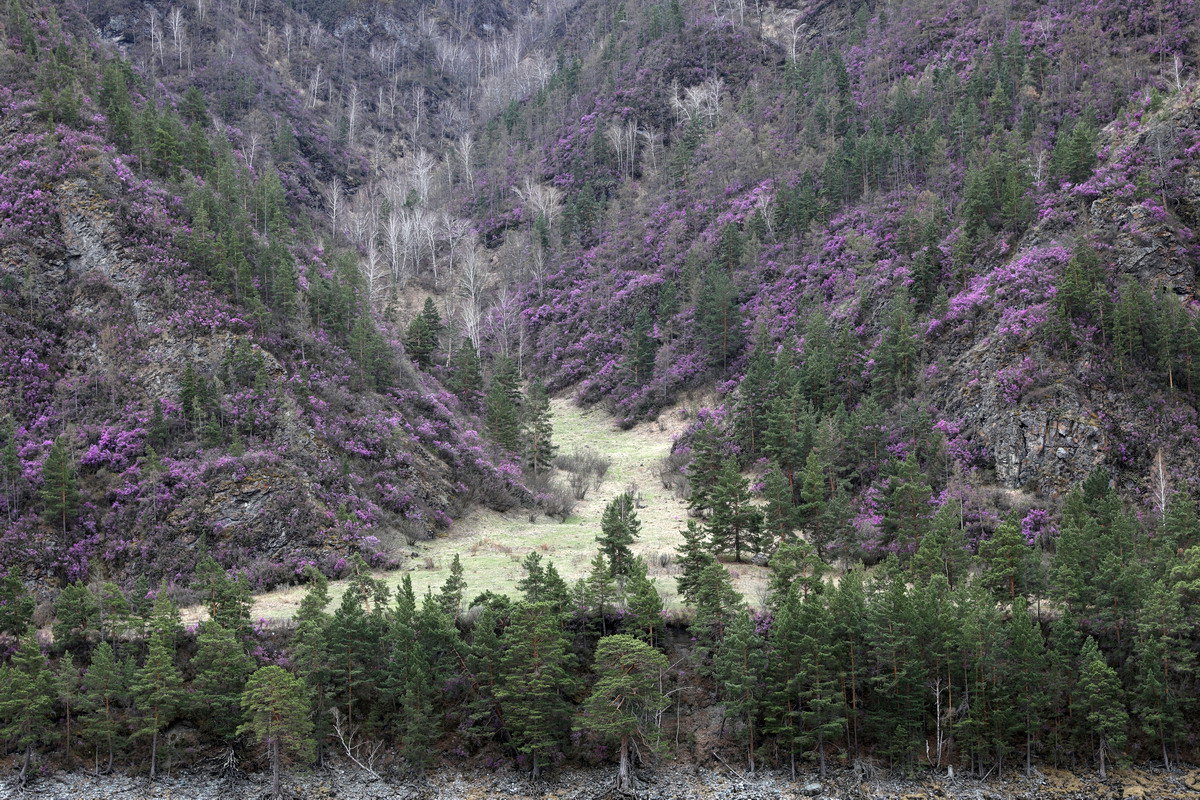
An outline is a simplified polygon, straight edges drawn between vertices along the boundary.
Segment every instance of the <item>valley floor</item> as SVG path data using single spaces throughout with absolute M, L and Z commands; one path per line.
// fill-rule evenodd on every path
M 409 547 L 403 542 L 392 543 L 392 554 L 405 559 L 408 567 L 376 574 L 394 588 L 408 573 L 418 596 L 446 581 L 453 556 L 458 553 L 465 571 L 467 600 L 485 591 L 513 594 L 524 573 L 520 561 L 535 549 L 551 560 L 569 585 L 586 576 L 595 553 L 600 517 L 606 504 L 630 487 L 641 500 L 637 511 L 642 533 L 633 550 L 645 559 L 667 610 L 678 608 L 675 555 L 687 517 L 686 502 L 664 486 L 659 477 L 660 462 L 669 454 L 673 440 L 686 423 L 680 410 L 665 412 L 658 420 L 621 431 L 613 417 L 598 409 L 582 409 L 567 397 L 552 400 L 554 439 L 560 454 L 586 448 L 608 457 L 612 463 L 600 488 L 589 493 L 562 522 L 521 508 L 502 513 L 482 508 L 473 510 L 436 539 Z M 254 619 L 283 620 L 293 616 L 305 591 L 303 587 L 289 587 L 257 595 L 252 613 Z M 769 569 L 749 564 L 728 564 L 735 586 L 753 606 L 763 604 Z M 330 586 L 335 606 L 345 582 L 339 580 Z M 194 607 L 184 617 L 195 622 L 203 612 Z

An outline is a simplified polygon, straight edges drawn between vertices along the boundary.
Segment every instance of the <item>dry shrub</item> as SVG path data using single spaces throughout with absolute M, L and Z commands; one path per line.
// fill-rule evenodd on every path
M 560 521 L 564 521 L 574 510 L 578 497 L 575 488 L 569 489 L 554 481 L 538 496 L 539 504 L 547 515 Z
M 568 474 L 568 484 L 576 500 L 584 500 L 588 491 L 598 489 L 612 464 L 611 459 L 588 448 L 581 448 L 567 454 L 560 455 L 555 462 L 556 466 Z
M 677 497 L 686 497 L 689 491 L 689 484 L 684 471 L 690 460 L 688 455 L 678 452 L 672 452 L 660 462 L 658 473 L 664 489 L 673 491 Z

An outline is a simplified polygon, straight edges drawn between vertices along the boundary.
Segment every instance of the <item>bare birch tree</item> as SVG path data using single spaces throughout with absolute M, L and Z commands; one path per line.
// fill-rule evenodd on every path
M 563 192 L 556 187 L 537 183 L 530 177 L 526 177 L 521 187 L 514 187 L 514 191 L 521 200 L 525 204 L 537 215 L 545 219 L 548 228 L 553 231 L 555 222 L 561 214 L 563 199 Z
M 185 34 L 185 24 L 182 12 L 182 7 L 175 6 L 170 9 L 168 16 L 168 23 L 170 27 L 174 46 L 177 56 L 177 68 L 182 70 L 183 66 L 183 58 Z
M 151 47 L 152 60 L 157 57 L 160 67 L 165 66 L 165 49 L 163 33 L 158 13 L 156 9 L 149 7 L 147 11 L 149 19 L 149 31 Z
M 342 210 L 345 202 L 344 189 L 340 178 L 335 175 L 327 186 L 325 193 L 326 208 L 332 230 L 336 240 L 340 229 Z
M 464 179 L 468 185 L 473 185 L 474 181 L 473 176 L 473 164 L 474 140 L 469 132 L 459 136 L 454 145 L 454 152 L 461 166 Z

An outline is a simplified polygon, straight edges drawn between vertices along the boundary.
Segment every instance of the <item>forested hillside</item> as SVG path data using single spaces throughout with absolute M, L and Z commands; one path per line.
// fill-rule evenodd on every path
M 1192 0 L 990 3 L 955 0 L 749 4 L 585 0 L 398 3 L 238 0 L 150 3 L 7 0 L 0 17 L 0 426 L 0 734 L 23 781 L 39 753 L 156 774 L 163 753 L 191 764 L 221 749 L 271 765 L 346 757 L 359 768 L 422 771 L 443 759 L 482 758 L 542 771 L 563 760 L 619 762 L 618 790 L 633 788 L 632 766 L 672 750 L 698 760 L 742 750 L 747 770 L 866 765 L 987 774 L 1042 762 L 1078 769 L 1154 759 L 1168 767 L 1195 757 L 1197 624 L 1200 326 L 1195 295 L 1200 215 L 1199 13 Z M 602 454 L 557 451 L 548 397 L 560 394 L 613 413 L 625 427 L 668 413 L 688 422 L 659 473 L 689 504 L 674 553 L 636 559 L 638 488 L 617 497 L 596 525 L 597 558 L 573 587 L 538 550 L 526 553 L 520 599 L 471 594 L 458 559 L 440 595 L 391 590 L 374 575 L 478 505 L 566 519 L 606 469 Z M 307 584 L 294 631 L 252 623 L 251 591 Z M 763 597 L 739 597 L 729 575 L 747 560 L 772 572 Z M 687 613 L 665 614 L 655 580 L 676 580 Z M 209 612 L 199 629 L 183 629 L 177 606 L 200 601 Z M 333 610 L 327 578 L 350 582 Z M 700 719 L 715 708 L 723 721 L 705 737 Z

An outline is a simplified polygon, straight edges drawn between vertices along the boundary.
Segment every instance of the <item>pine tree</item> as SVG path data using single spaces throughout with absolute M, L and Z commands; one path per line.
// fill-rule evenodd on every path
M 730 358 L 740 350 L 742 339 L 740 313 L 737 301 L 737 293 L 728 270 L 714 264 L 703 272 L 696 303 L 695 316 L 699 336 L 707 353 L 710 368 L 723 373 L 727 368 Z
M 236 638 L 234 631 L 210 619 L 202 624 L 197 637 L 195 654 L 192 659 L 192 666 L 195 672 L 191 700 L 197 722 L 219 739 L 232 743 L 240 723 L 240 700 L 247 680 L 254 670 L 254 662 Z
M 1000 614 L 990 596 L 977 587 L 968 587 L 959 591 L 962 614 L 957 635 L 964 676 L 962 695 L 970 700 L 966 714 L 959 715 L 954 724 L 955 744 L 979 770 L 990 759 L 993 769 L 1002 774 L 1005 760 L 1011 748 L 1012 731 L 1021 727 L 1018 709 L 1005 697 L 1004 653 L 1006 645 Z M 912 593 L 917 621 L 928 619 L 932 608 L 945 606 L 945 581 L 938 577 L 925 587 Z M 939 645 L 935 650 L 934 670 L 930 670 L 930 659 L 925 659 L 924 670 L 940 673 L 948 642 L 944 631 L 939 631 Z M 927 654 L 930 649 L 922 630 L 921 642 Z
M 924 581 L 935 575 L 943 575 L 952 589 L 957 586 L 965 579 L 970 559 L 960 521 L 962 501 L 947 500 L 935 515 L 929 530 L 919 544 L 911 565 L 913 574 Z
M 685 530 L 680 533 L 683 540 L 676 550 L 680 573 L 676 580 L 678 592 L 686 604 L 694 605 L 700 575 L 709 564 L 714 563 L 707 531 L 696 520 L 688 520 Z
M 724 461 L 711 496 L 711 514 L 709 525 L 712 547 L 716 553 L 733 553 L 735 561 L 741 563 L 743 552 L 757 553 L 762 551 L 762 515 L 751 502 L 748 482 L 741 474 L 734 459 L 729 458 Z
M 662 626 L 663 601 L 657 590 L 654 580 L 649 578 L 647 565 L 641 557 L 634 557 L 626 583 L 626 616 L 623 623 L 632 634 L 653 646 L 656 642 L 656 633 Z
M 864 704 L 867 710 L 867 725 L 875 733 L 882 753 L 893 767 L 907 765 L 915 753 L 924 709 L 924 676 L 921 661 L 923 649 L 917 638 L 918 625 L 914 615 L 912 599 L 907 590 L 903 575 L 892 559 L 882 567 L 867 608 L 867 633 L 871 646 L 867 683 L 870 693 Z
M 389 618 L 387 636 L 384 647 L 386 653 L 381 684 L 382 695 L 388 702 L 394 718 L 394 725 L 407 760 L 417 771 L 422 771 L 428 757 L 428 749 L 434 735 L 431 727 L 433 676 L 430 669 L 431 654 L 423 640 L 410 578 L 406 575 L 401 588 L 397 593 L 395 606 Z
M 842 731 L 846 722 L 844 710 L 845 701 L 838 673 L 834 649 L 835 637 L 830 613 L 819 596 L 806 596 L 800 606 L 800 628 L 803 632 L 799 640 L 797 673 L 801 713 L 805 734 L 800 742 L 817 756 L 820 776 L 825 777 L 827 769 L 827 746 Z
M 815 447 L 809 450 L 803 469 L 798 477 L 801 501 L 796 508 L 797 522 L 807 531 L 809 538 L 817 548 L 818 554 L 823 555 L 829 539 L 823 525 L 829 485 L 827 474 L 832 470 L 819 449 Z
M 149 439 L 151 444 L 157 448 L 161 448 L 167 444 L 170 433 L 168 425 L 165 418 L 161 399 L 155 398 L 153 404 L 151 417 L 149 425 Z
M 60 436 L 55 441 L 43 465 L 42 474 L 43 481 L 40 493 L 44 505 L 43 510 L 46 520 L 52 524 L 58 525 L 61 532 L 65 535 L 68 523 L 74 517 L 80 498 L 75 470 L 75 463 L 69 452 L 64 436 Z
M 515 363 L 510 358 L 504 358 L 499 362 L 484 401 L 487 428 L 494 442 L 510 452 L 519 452 L 522 418 L 522 411 L 520 405 L 519 377 Z
M 792 487 L 777 463 L 773 463 L 763 482 L 762 496 L 765 501 L 763 509 L 763 530 L 767 543 L 781 543 L 790 541 L 795 538 L 795 532 L 797 525 L 797 514 L 793 499 Z
M 1107 664 L 1094 639 L 1088 636 L 1079 655 L 1079 677 L 1077 687 L 1080 710 L 1098 744 L 1099 774 L 1101 779 L 1107 779 L 1106 756 L 1109 751 L 1120 751 L 1124 746 L 1126 740 L 1128 720 L 1120 681 L 1115 670 Z
M 464 339 L 454 356 L 448 388 L 458 396 L 464 408 L 468 413 L 477 414 L 483 409 L 483 375 L 479 357 L 475 347 L 470 339 Z
M 570 600 L 570 591 L 565 581 L 561 576 L 552 560 L 547 560 L 544 577 L 544 589 L 543 596 L 546 602 L 550 602 L 553 607 L 564 610 L 568 607 Z
M 407 330 L 405 340 L 405 348 L 418 366 L 427 370 L 433 364 L 433 355 L 437 347 L 439 335 L 443 326 L 441 318 L 431 297 L 426 299 L 421 313 L 414 317 Z
M 834 662 L 837 666 L 839 686 L 844 687 L 847 742 L 850 753 L 858 753 L 863 726 L 862 711 L 866 689 L 868 659 L 867 654 L 867 630 L 866 595 L 862 570 L 852 570 L 844 575 L 830 592 L 828 603 L 832 636 Z
M 548 603 L 520 604 L 513 609 L 506 639 L 511 643 L 502 658 L 502 682 L 497 694 L 505 724 L 519 753 L 529 757 L 533 778 L 538 779 L 544 761 L 565 744 L 570 727 L 571 706 L 568 700 L 575 683 L 570 671 L 572 658 L 568 640 L 562 629 L 558 611 Z
M 711 509 L 711 495 L 722 466 L 723 458 L 721 454 L 723 445 L 719 431 L 713 423 L 706 423 L 694 436 L 692 444 L 692 458 L 686 469 L 689 488 L 688 507 L 691 514 L 703 516 Z
M 247 719 L 238 729 L 238 735 L 251 735 L 259 745 L 267 747 L 272 773 L 271 794 L 277 798 L 282 796 L 281 777 L 281 763 L 286 758 L 295 758 L 302 761 L 311 761 L 313 757 L 313 730 L 308 699 L 308 689 L 303 682 L 276 664 L 259 668 L 249 679 L 241 698 L 241 705 Z
M 735 614 L 717 650 L 713 664 L 713 672 L 728 714 L 741 719 L 745 725 L 749 771 L 752 776 L 756 768 L 755 754 L 757 741 L 756 736 L 758 720 L 763 708 L 762 688 L 768 661 L 765 642 L 756 632 L 754 623 L 747 610 L 743 609 Z
M 901 553 L 910 553 L 915 551 L 928 524 L 929 501 L 931 490 L 926 478 L 920 471 L 914 456 L 911 452 L 904 461 L 897 464 L 889 486 L 883 528 Z
M 648 312 L 642 308 L 636 316 L 627 346 L 626 364 L 630 385 L 641 388 L 650 382 L 653 376 L 658 343 L 652 338 L 653 322 Z
M 314 735 L 318 762 L 323 761 L 323 745 L 328 733 L 329 720 L 328 705 L 328 688 L 332 679 L 332 665 L 327 632 L 331 617 L 325 610 L 330 601 L 327 578 L 312 566 L 305 573 L 311 584 L 300 604 L 296 617 L 296 628 L 291 641 L 291 659 L 298 676 L 309 689 L 314 723 Z
M 1196 656 L 1189 644 L 1189 628 L 1178 596 L 1164 580 L 1158 580 L 1150 589 L 1139 615 L 1131 662 L 1135 671 L 1131 706 L 1149 743 L 1158 741 L 1165 769 L 1172 767 L 1171 753 L 1186 734 L 1196 704 L 1193 696 L 1186 688 L 1189 676 L 1195 673 Z
M 1011 621 L 1008 627 L 1008 657 L 1006 661 L 1008 695 L 1003 701 L 1018 712 L 1018 728 L 1024 740 L 1026 774 L 1031 774 L 1035 737 L 1042 728 L 1050 699 L 1046 688 L 1048 664 L 1043 636 L 1022 597 L 1014 602 Z
M 351 584 L 343 594 L 340 603 L 327 627 L 327 649 L 331 670 L 329 685 L 331 698 L 348 727 L 360 724 L 366 719 L 377 700 L 378 686 L 378 666 L 385 624 L 381 604 L 376 604 L 374 611 L 368 612 L 367 607 L 373 601 L 372 589 L 361 584 Z
M 150 636 L 157 634 L 172 648 L 176 647 L 184 633 L 179 608 L 169 597 L 164 583 L 153 595 L 149 608 L 144 610 L 146 618 L 146 630 Z
M 857 546 L 853 539 L 853 530 L 852 526 L 853 510 L 851 497 L 842 482 L 838 481 L 834 486 L 833 492 L 825 504 L 821 521 L 822 537 L 825 549 L 825 557 L 839 556 L 843 558 L 850 557 Z
M 456 667 L 465 661 L 467 648 L 449 617 L 444 614 L 431 592 L 427 592 L 416 618 L 419 647 L 404 702 L 409 715 L 409 724 L 403 732 L 402 742 L 407 759 L 422 774 L 433 753 L 432 744 L 439 735 L 437 700 L 442 686 L 453 677 L 457 676 Z
M 552 442 L 553 430 L 549 398 L 541 381 L 535 381 L 531 385 L 526 396 L 524 417 L 526 466 L 533 474 L 535 479 L 548 474 L 553 466 L 553 460 L 558 448 Z
M 0 490 L 7 501 L 7 508 L 9 519 L 14 519 L 20 509 L 20 494 L 19 488 L 22 477 L 22 465 L 19 457 L 13 423 L 11 419 L 6 418 L 0 425 L 0 436 L 4 441 L 3 447 L 0 447 Z
M 85 584 L 76 582 L 63 588 L 55 600 L 55 619 L 52 629 L 55 646 L 71 652 L 80 652 L 87 646 L 94 635 L 98 633 L 97 618 L 99 607 L 95 596 Z
M 197 402 L 199 393 L 198 388 L 202 381 L 193 364 L 188 363 L 180 380 L 179 402 L 182 416 L 190 425 L 194 427 L 198 418 Z
M 802 540 L 793 540 L 780 545 L 770 559 L 771 575 L 768 585 L 768 605 L 773 608 L 786 597 L 793 588 L 802 596 L 820 592 L 823 585 L 821 580 L 830 567 L 820 557 L 813 546 Z
M 823 310 L 817 308 L 810 314 L 804 329 L 804 357 L 798 371 L 797 382 L 801 398 L 811 403 L 818 412 L 828 413 L 842 401 L 836 392 L 838 363 L 833 346 L 835 332 Z
M 744 599 L 733 587 L 728 571 L 714 560 L 707 565 L 698 577 L 692 605 L 694 612 L 689 630 L 694 640 L 692 656 L 701 669 L 707 669 L 707 663 L 734 618 L 744 607 Z
M 35 606 L 34 598 L 26 591 L 17 569 L 9 569 L 0 583 L 0 634 L 7 634 L 17 638 L 23 637 L 32 619 Z
M 1124 383 L 1128 371 L 1141 348 L 1141 325 L 1142 317 L 1138 289 L 1130 282 L 1126 282 L 1120 289 L 1117 302 L 1110 316 L 1111 321 L 1109 334 L 1118 376 Z
M 1174 560 L 1179 552 L 1183 551 L 1200 542 L 1200 516 L 1198 516 L 1195 502 L 1185 494 L 1178 493 L 1173 495 L 1168 503 L 1162 525 L 1163 542 L 1161 546 L 1164 558 L 1170 561 Z
M 176 647 L 174 638 L 162 630 L 154 630 L 151 635 L 144 664 L 136 673 L 130 688 L 139 716 L 133 734 L 135 738 L 151 738 L 150 780 L 155 780 L 157 773 L 158 749 L 160 734 L 176 717 L 184 700 L 183 680 L 175 664 Z
M 1086 180 L 1091 173 L 1096 159 L 1097 134 L 1095 122 L 1090 113 L 1086 112 L 1069 124 L 1064 124 L 1059 127 L 1051 155 L 1049 167 L 1051 174 L 1074 183 L 1080 183 Z
M 767 678 L 767 731 L 777 735 L 790 753 L 793 774 L 797 749 L 815 754 L 823 778 L 827 767 L 826 749 L 828 742 L 838 736 L 846 724 L 842 681 L 838 672 L 832 616 L 818 595 L 804 596 L 794 588 L 777 601 L 775 616 L 770 632 L 771 666 Z
M 661 676 L 668 666 L 667 658 L 654 648 L 628 635 L 620 634 L 602 638 L 597 644 L 593 668 L 597 679 L 589 695 L 582 704 L 576 728 L 594 734 L 604 741 L 618 746 L 619 762 L 616 784 L 617 791 L 628 793 L 632 790 L 631 749 L 635 742 L 654 750 L 657 744 L 652 719 L 670 703 L 661 690 Z
M 131 621 L 132 609 L 124 593 L 116 583 L 109 581 L 104 581 L 100 585 L 96 594 L 97 608 L 97 625 L 101 639 L 115 639 L 123 635 L 127 631 Z
M 504 729 L 502 711 L 497 696 L 502 678 L 501 660 L 506 643 L 502 628 L 508 612 L 509 604 L 507 597 L 493 596 L 490 602 L 475 605 L 483 609 L 471 629 L 471 638 L 464 661 L 470 687 L 470 693 L 466 705 L 470 723 L 469 733 L 476 737 L 493 738 Z
M 601 519 L 601 534 L 596 538 L 600 552 L 606 558 L 611 575 L 620 582 L 629 574 L 633 559 L 630 547 L 638 538 L 641 526 L 636 513 L 633 491 L 626 491 L 615 498 L 606 506 Z
M 587 578 L 581 582 L 583 591 L 581 606 L 589 611 L 599 620 L 602 634 L 607 635 L 607 621 L 608 613 L 616 597 L 616 586 L 612 575 L 610 562 L 599 551 L 590 564 L 591 568 Z
M 1032 551 L 1026 544 L 1016 521 L 1010 520 L 1001 524 L 992 537 L 982 542 L 979 547 L 979 553 L 983 566 L 982 584 L 986 587 L 1010 600 L 1014 600 L 1019 593 L 1025 593 L 1025 577 Z
M 1047 641 L 1047 686 L 1050 697 L 1050 745 L 1057 758 L 1057 753 L 1070 749 L 1080 724 L 1073 724 L 1078 708 L 1075 693 L 1078 676 L 1078 657 L 1082 642 L 1082 635 L 1078 629 L 1074 618 L 1068 610 L 1050 623 Z
M 85 715 L 81 721 L 83 737 L 94 747 L 96 771 L 99 772 L 102 751 L 107 755 L 106 771 L 112 771 L 115 752 L 123 740 L 123 728 L 118 713 L 118 706 L 126 691 L 124 676 L 125 669 L 117 662 L 112 646 L 107 642 L 101 642 L 92 652 L 91 662 L 83 679 L 80 706 Z
M 767 696 L 764 705 L 764 733 L 774 736 L 779 746 L 788 753 L 793 777 L 795 773 L 795 758 L 803 736 L 802 711 L 797 682 L 801 673 L 800 658 L 799 594 L 784 588 L 783 592 L 773 592 L 771 600 L 772 619 L 768 634 L 769 655 L 767 672 L 764 680 Z
M 466 587 L 466 582 L 464 578 L 464 570 L 458 553 L 456 551 L 451 562 L 449 575 L 439 591 L 439 601 L 446 614 L 454 619 L 461 612 L 463 593 Z
M 42 653 L 35 633 L 31 631 L 23 636 L 9 666 L 0 670 L 0 738 L 12 742 L 22 755 L 19 782 L 24 783 L 36 747 L 51 741 L 55 732 L 53 709 L 55 688 L 53 676 Z
M 522 561 L 521 565 L 525 572 L 525 576 L 517 582 L 516 588 L 523 593 L 525 602 L 530 604 L 544 601 L 544 568 L 542 564 L 543 556 L 537 551 L 530 551 Z
M 752 458 L 762 452 L 765 446 L 765 434 L 768 418 L 767 412 L 770 400 L 770 388 L 772 380 L 774 361 L 768 349 L 769 343 L 764 332 L 760 331 L 746 365 L 745 372 L 736 394 L 734 405 L 734 438 L 746 456 Z
M 789 361 L 786 367 L 779 366 L 779 362 L 784 360 L 787 346 L 786 342 L 777 362 L 775 379 L 773 383 L 772 396 L 767 408 L 763 440 L 763 452 L 778 465 L 787 479 L 789 487 L 795 493 L 796 474 L 805 462 L 815 426 L 813 421 L 814 413 L 809 402 L 803 401 L 795 367 Z M 779 369 L 788 369 L 790 378 L 783 379 L 779 374 Z

